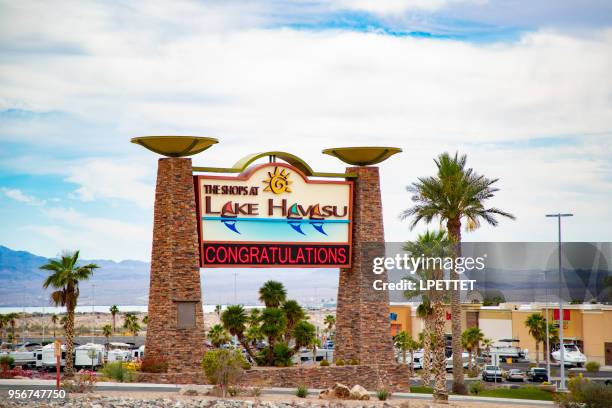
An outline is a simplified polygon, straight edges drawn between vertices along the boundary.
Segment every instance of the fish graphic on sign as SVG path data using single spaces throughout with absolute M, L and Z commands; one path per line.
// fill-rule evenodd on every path
M 221 213 L 222 222 L 225 226 L 234 232 L 241 234 L 237 229 L 236 225 L 237 221 L 237 216 L 234 211 L 231 200 L 223 206 Z
M 288 223 L 294 230 L 303 235 L 307 235 L 301 230 L 302 218 L 303 218 L 300 214 L 297 207 L 297 204 L 293 204 L 289 209 L 287 215 Z
M 310 219 L 310 223 L 316 230 L 322 234 L 327 235 L 327 234 L 324 230 L 324 219 L 320 211 L 319 204 L 316 204 L 311 211 L 311 214 L 309 218 Z

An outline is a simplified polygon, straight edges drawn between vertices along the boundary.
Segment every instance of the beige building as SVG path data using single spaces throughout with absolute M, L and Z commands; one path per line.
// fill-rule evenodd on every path
M 545 314 L 547 305 L 538 303 L 526 304 L 518 304 L 506 303 L 499 306 L 493 306 L 485 307 L 479 304 L 462 304 L 462 328 L 479 327 L 486 336 L 495 342 L 504 339 L 519 339 L 518 347 L 528 350 L 531 358 L 535 359 L 535 342 L 529 333 L 525 323 L 526 319 L 533 313 Z M 565 305 L 563 315 L 564 339 L 575 341 L 587 357 L 589 361 L 593 360 L 606 365 L 612 365 L 612 306 L 597 304 L 583 304 L 579 305 Z M 416 338 L 423 329 L 423 320 L 417 316 L 416 310 L 419 303 L 392 303 L 390 307 L 391 326 L 393 335 L 403 330 L 411 334 Z M 549 306 L 549 322 L 560 325 L 559 313 L 554 304 Z M 450 308 L 447 306 L 445 329 L 447 334 L 451 333 L 451 319 Z M 543 350 L 540 350 L 540 359 L 543 359 Z

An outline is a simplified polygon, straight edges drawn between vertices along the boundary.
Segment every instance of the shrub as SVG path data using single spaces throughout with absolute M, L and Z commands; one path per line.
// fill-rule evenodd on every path
M 241 353 L 237 350 L 216 349 L 207 351 L 204 355 L 202 364 L 206 377 L 210 382 L 219 386 L 223 391 L 223 395 L 225 398 L 225 392 L 229 386 L 235 384 L 239 380 L 248 364 Z
M 385 389 L 381 389 L 376 392 L 377 397 L 380 401 L 384 401 L 388 399 L 389 398 L 391 394 L 389 390 Z
M 95 372 L 91 371 L 84 371 L 75 376 L 73 379 L 64 379 L 61 384 L 61 388 L 68 393 L 88 393 L 93 391 L 93 388 L 97 380 Z
M 590 361 L 586 363 L 585 367 L 587 372 L 598 372 L 600 368 L 600 364 L 598 362 L 594 361 Z
M 562 393 L 555 395 L 555 399 L 560 407 L 565 408 L 576 408 L 580 407 L 589 408 L 605 408 L 609 406 L 609 403 L 612 399 L 612 387 L 606 385 L 598 382 L 592 382 L 580 376 L 578 376 L 568 381 L 568 388 L 570 393 L 566 394 Z
M 308 388 L 304 385 L 299 385 L 295 393 L 296 396 L 300 398 L 306 398 L 308 394 Z
M 345 364 L 344 360 L 340 359 L 336 360 L 335 364 L 338 366 L 344 366 Z
M 477 395 L 479 395 L 485 388 L 484 384 L 480 381 L 472 381 L 469 386 L 469 390 L 470 394 Z
M 117 362 L 112 362 L 107 364 L 103 367 L 102 371 L 104 375 L 116 381 L 121 382 L 130 382 L 132 379 L 132 373 L 128 369 L 124 363 L 120 361 L 115 361 Z
M 320 366 L 325 367 L 329 366 L 330 365 L 328 361 L 327 360 L 323 360 L 320 362 Z
M 142 372 L 153 373 L 163 373 L 167 372 L 168 368 L 168 364 L 167 360 L 162 358 L 156 360 L 149 358 L 145 357 L 140 365 L 140 369 Z
M 14 358 L 8 355 L 5 355 L 0 357 L 0 366 L 3 370 L 6 366 L 7 369 L 12 366 L 14 365 Z
M 350 359 L 348 362 L 349 365 L 359 365 L 359 363 L 360 363 L 358 359 Z
M 276 343 L 273 348 L 273 358 L 274 366 L 279 367 L 288 367 L 292 365 L 292 361 L 293 351 L 286 343 Z
M 478 367 L 473 367 L 470 371 L 468 368 L 467 373 L 468 377 L 471 378 L 475 378 L 479 376 L 479 371 Z

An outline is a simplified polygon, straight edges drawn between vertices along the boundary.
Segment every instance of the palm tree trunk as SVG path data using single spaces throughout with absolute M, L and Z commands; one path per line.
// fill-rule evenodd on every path
M 248 342 L 244 337 L 245 336 L 239 336 L 238 339 L 240 343 L 245 349 L 247 353 L 252 360 L 254 363 L 255 361 L 255 357 L 252 351 Z
M 536 341 L 535 346 L 536 361 L 536 365 L 540 366 L 539 365 L 539 343 L 540 342 Z
M 113 326 L 113 333 L 116 333 L 116 318 L 115 313 L 112 314 Z
M 448 394 L 446 386 L 446 366 L 445 345 L 444 334 L 445 312 L 441 301 L 432 302 L 432 327 L 429 335 L 430 351 L 432 355 L 431 370 L 433 377 L 433 393 L 434 401 L 439 402 L 443 402 L 448 400 Z
M 66 333 L 66 357 L 65 359 L 66 363 L 64 373 L 66 377 L 70 377 L 74 375 L 74 361 L 73 357 L 74 341 L 74 307 L 67 307 L 67 317 L 65 329 Z
M 472 360 L 472 349 L 469 349 L 468 352 L 468 370 L 471 371 L 472 371 L 473 367 Z
M 15 327 L 16 323 L 14 319 L 12 320 L 11 321 L 11 327 L 12 339 L 12 343 L 15 344 L 17 343 L 15 333 Z
M 453 381 L 452 389 L 455 394 L 467 394 L 464 382 L 462 356 L 463 351 L 461 341 L 462 328 L 461 327 L 461 312 L 460 293 L 458 289 L 453 289 L 451 292 L 451 314 L 452 336 Z M 449 235 L 453 243 L 455 259 L 461 256 L 461 223 L 459 219 L 455 219 L 447 221 L 447 227 Z M 450 280 L 459 280 L 459 276 L 454 267 L 450 272 Z
M 423 352 L 422 369 L 421 376 L 422 382 L 424 386 L 429 386 L 431 382 L 431 339 L 433 311 L 432 314 L 428 315 L 425 320 L 425 326 L 423 336 Z
M 414 350 L 411 350 L 411 354 L 410 369 L 410 377 L 413 377 L 414 375 Z

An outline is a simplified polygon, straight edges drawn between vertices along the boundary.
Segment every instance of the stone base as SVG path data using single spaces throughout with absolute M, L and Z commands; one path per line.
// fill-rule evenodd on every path
M 336 383 L 341 383 L 351 387 L 358 384 L 370 391 L 375 391 L 382 388 L 395 392 L 410 392 L 410 381 L 409 368 L 404 365 L 391 364 L 387 365 L 327 366 L 329 367 L 314 366 L 302 367 L 298 366 L 282 368 L 266 367 L 259 367 L 247 370 L 241 382 L 245 385 L 264 387 L 296 388 L 301 385 L 314 389 L 323 389 L 331 387 Z M 207 384 L 206 379 L 203 372 L 167 373 L 158 374 L 150 373 L 139 373 L 135 381 L 150 383 L 179 384 Z

